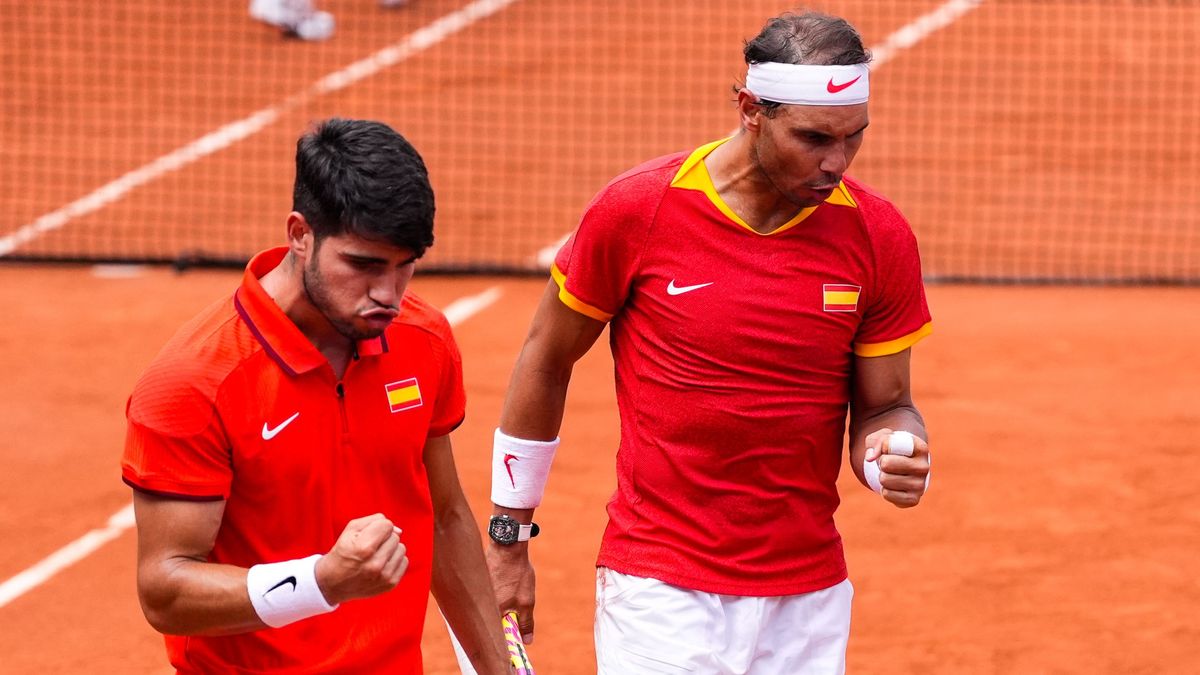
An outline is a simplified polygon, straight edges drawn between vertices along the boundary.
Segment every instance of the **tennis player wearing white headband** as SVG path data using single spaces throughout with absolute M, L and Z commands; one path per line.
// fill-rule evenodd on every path
M 849 409 L 851 467 L 860 479 L 898 507 L 916 506 L 925 491 L 930 456 L 923 421 L 910 397 L 909 348 L 931 331 L 916 243 L 911 228 L 890 201 L 844 174 L 861 145 L 868 118 L 869 58 L 856 31 L 843 20 L 815 12 L 774 18 L 746 47 L 747 79 L 737 98 L 741 129 L 732 137 L 645 163 L 613 180 L 589 204 L 577 229 L 557 255 L 548 287 L 517 361 L 495 439 L 490 565 L 501 608 L 518 610 L 523 633 L 533 633 L 534 580 L 527 549 L 570 533 L 548 531 L 534 541 L 533 509 L 540 504 L 555 451 L 572 367 L 609 324 L 621 423 L 616 488 L 599 554 L 595 640 L 601 675 L 676 672 L 765 675 L 844 672 L 852 592 L 833 514 L 840 500 L 836 488 Z M 610 452 L 609 448 L 569 448 L 573 452 Z
M 749 64 L 745 89 L 764 100 L 783 104 L 815 106 L 840 106 L 864 104 L 868 102 L 869 88 L 869 69 L 866 64 L 839 66 L 803 65 L 768 62 Z

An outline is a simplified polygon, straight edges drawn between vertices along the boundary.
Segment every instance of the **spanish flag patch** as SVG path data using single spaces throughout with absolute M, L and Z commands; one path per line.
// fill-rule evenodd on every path
M 861 286 L 846 284 L 823 284 L 823 309 L 827 312 L 852 312 L 856 311 L 861 290 Z
M 416 378 L 409 378 L 404 380 L 386 384 L 385 389 L 391 413 L 394 413 L 419 407 L 423 404 L 418 382 Z

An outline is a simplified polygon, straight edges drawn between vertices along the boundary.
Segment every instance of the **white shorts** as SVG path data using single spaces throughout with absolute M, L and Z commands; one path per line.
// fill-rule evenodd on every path
M 695 673 L 706 675 L 839 675 L 845 672 L 845 650 L 848 642 L 853 588 L 849 580 L 816 592 L 778 597 L 720 595 L 681 588 L 651 578 L 633 577 L 600 567 L 597 571 L 597 603 L 594 628 L 598 675 L 629 675 Z

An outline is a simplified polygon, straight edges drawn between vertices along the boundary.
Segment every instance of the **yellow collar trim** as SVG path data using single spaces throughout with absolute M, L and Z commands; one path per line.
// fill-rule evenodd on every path
M 747 230 L 761 236 L 774 235 L 790 229 L 804 220 L 819 207 L 810 207 L 802 210 L 787 222 L 769 233 L 759 233 L 730 208 L 717 192 L 703 159 L 715 149 L 730 139 L 724 138 L 704 145 L 696 149 L 683 163 L 672 180 L 671 187 L 675 188 L 696 190 L 704 193 L 718 210 L 730 220 Z M 857 208 L 857 205 L 843 181 L 824 203 Z

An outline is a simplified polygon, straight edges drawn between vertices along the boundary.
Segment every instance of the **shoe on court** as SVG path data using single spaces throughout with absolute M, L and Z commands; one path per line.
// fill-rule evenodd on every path
M 402 7 L 409 4 L 409 0 L 379 0 L 379 5 L 384 8 L 397 8 Z
M 330 13 L 316 10 L 311 0 L 251 0 L 249 11 L 251 17 L 280 28 L 287 34 L 309 41 L 318 41 L 327 39 L 332 36 L 335 26 L 334 18 Z

